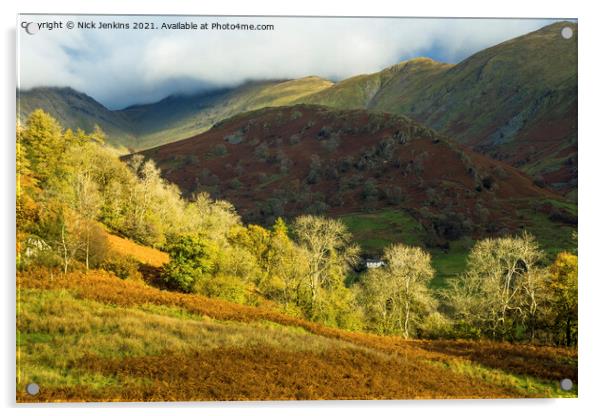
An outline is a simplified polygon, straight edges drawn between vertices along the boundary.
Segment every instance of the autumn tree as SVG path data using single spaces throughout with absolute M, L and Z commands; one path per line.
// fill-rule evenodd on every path
M 429 291 L 428 284 L 434 275 L 430 254 L 418 247 L 409 247 L 402 244 L 397 244 L 385 248 L 383 259 L 386 266 L 370 270 L 365 276 L 362 283 L 363 290 L 362 298 L 370 328 L 378 332 L 388 334 L 399 333 L 408 338 L 413 335 L 426 317 L 435 311 L 436 303 Z
M 294 219 L 292 230 L 296 241 L 306 253 L 308 270 L 303 280 L 303 289 L 307 290 L 306 302 L 307 315 L 313 319 L 324 318 L 327 310 L 325 301 L 336 291 L 345 292 L 344 279 L 351 266 L 357 261 L 359 249 L 352 241 L 352 237 L 343 223 L 339 220 L 316 216 L 305 215 Z
M 307 257 L 302 249 L 291 240 L 288 234 L 288 225 L 279 217 L 275 222 L 271 230 L 258 225 L 251 224 L 246 227 L 242 226 L 234 226 L 229 236 L 231 244 L 245 250 L 253 256 L 257 269 L 255 284 L 258 291 L 265 297 L 281 303 L 287 312 L 297 313 L 302 290 L 301 291 L 302 278 L 307 272 Z M 235 261 L 240 263 L 241 258 L 237 257 Z
M 82 252 L 86 269 L 90 268 L 91 249 L 92 243 L 102 239 L 96 221 L 99 215 L 103 201 L 98 187 L 98 183 L 95 174 L 96 167 L 92 162 L 97 149 L 96 144 L 101 144 L 100 139 L 102 133 L 96 129 L 96 135 L 100 136 L 97 140 L 95 136 L 86 137 L 68 151 L 66 157 L 70 159 L 71 169 L 67 179 L 69 189 L 67 202 L 78 218 L 74 221 L 79 227 L 77 238 L 81 239 Z
M 20 263 L 20 258 L 21 246 L 26 238 L 27 230 L 31 228 L 38 219 L 38 206 L 35 201 L 34 196 L 39 191 L 37 187 L 37 182 L 31 169 L 31 164 L 27 156 L 25 147 L 22 142 L 22 134 L 23 128 L 19 123 L 16 128 L 17 133 L 16 150 L 16 210 L 17 252 L 17 262 Z
M 551 309 L 554 314 L 554 326 L 556 330 L 556 339 L 558 343 L 568 346 L 577 344 L 578 320 L 578 259 L 576 255 L 566 252 L 561 252 L 557 256 L 554 262 L 550 267 L 549 286 L 552 294 Z
M 269 282 L 271 291 L 277 290 L 277 298 L 284 306 L 285 311 L 290 311 L 293 305 L 299 306 L 301 296 L 300 289 L 303 281 L 303 277 L 307 275 L 309 270 L 309 257 L 307 251 L 294 243 L 289 237 L 288 232 L 288 228 L 284 220 L 278 218 L 272 228 L 270 239 L 270 263 L 271 277 Z
M 52 117 L 47 113 L 42 110 L 35 110 L 30 114 L 23 127 L 19 129 L 19 141 L 25 156 L 29 162 L 29 166 L 35 177 L 40 183 L 41 188 L 47 186 L 49 182 L 56 178 L 61 178 L 65 165 L 63 162 L 63 156 L 68 147 L 60 124 Z

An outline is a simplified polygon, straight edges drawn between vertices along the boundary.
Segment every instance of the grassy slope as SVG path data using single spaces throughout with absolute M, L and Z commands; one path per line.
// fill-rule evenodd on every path
M 453 66 L 452 65 L 436 62 L 429 58 L 415 58 L 389 67 L 377 73 L 359 75 L 343 80 L 324 90 L 300 99 L 296 102 L 301 103 L 325 105 L 343 109 L 366 108 L 374 108 L 383 100 L 383 96 L 386 92 L 392 95 L 405 93 L 405 89 L 411 86 L 417 90 L 425 87 L 434 76 Z M 397 111 L 390 105 L 385 111 L 402 113 Z
M 73 274 L 51 278 L 45 272 L 32 272 L 18 275 L 19 307 L 17 318 L 18 364 L 17 400 L 31 401 L 23 391 L 26 384 L 35 380 L 41 387 L 40 401 L 188 400 L 317 399 L 515 397 L 555 397 L 576 395 L 560 392 L 557 379 L 564 373 L 576 380 L 576 352 L 572 350 L 528 347 L 507 344 L 442 341 L 404 341 L 398 338 L 347 332 L 325 327 L 287 316 L 273 310 L 241 306 L 200 296 L 163 292 L 135 282 L 122 281 L 107 273 Z
M 393 243 L 401 243 L 409 245 L 426 247 L 427 233 L 418 221 L 403 210 L 386 209 L 380 211 L 365 213 L 357 213 L 342 215 L 342 219 L 354 236 L 354 240 L 360 244 L 365 254 L 375 256 L 379 256 L 384 248 Z M 524 229 L 534 235 L 550 261 L 561 251 L 571 251 L 577 249 L 577 242 L 572 235 L 577 231 L 576 226 L 568 225 L 552 221 L 547 215 L 530 208 L 523 208 L 518 211 L 522 218 Z M 449 250 L 429 248 L 432 257 L 436 275 L 431 284 L 435 288 L 444 288 L 447 279 L 458 275 L 465 270 L 467 256 L 474 243 L 471 238 L 466 237 L 459 240 L 451 241 Z M 569 202 L 554 200 L 548 200 L 552 204 L 562 208 L 576 215 L 577 211 L 576 205 Z
M 160 267 L 169 261 L 169 255 L 166 253 L 150 247 L 140 245 L 128 239 L 107 233 L 108 244 L 110 249 L 118 253 L 133 257 L 137 261 L 143 264 L 153 267 Z

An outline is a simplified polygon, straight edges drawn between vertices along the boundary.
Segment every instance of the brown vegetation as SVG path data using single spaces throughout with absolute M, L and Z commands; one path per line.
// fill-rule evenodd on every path
M 118 279 L 106 272 L 73 273 L 51 277 L 47 271 L 19 272 L 17 283 L 20 289 L 67 290 L 76 297 L 124 307 L 138 307 L 153 305 L 175 307 L 190 313 L 216 319 L 251 323 L 270 322 L 303 329 L 316 335 L 340 340 L 369 350 L 350 349 L 344 345 L 319 351 L 284 351 L 265 346 L 182 351 L 126 358 L 90 357 L 71 363 L 72 367 L 123 379 L 130 377 L 152 380 L 147 383 L 135 383 L 126 387 L 107 387 L 102 391 L 88 389 L 81 385 L 62 388 L 47 388 L 35 399 L 44 401 L 101 400 L 237 400 L 260 399 L 372 399 L 496 397 L 520 397 L 527 394 L 531 397 L 544 393 L 534 391 L 528 392 L 483 378 L 451 371 L 445 366 L 462 365 L 479 365 L 550 382 L 566 377 L 576 380 L 576 350 L 570 349 L 489 342 L 447 341 L 406 341 L 399 337 L 350 332 L 328 327 L 285 315 L 273 309 L 245 306 L 195 295 L 163 291 L 135 282 Z M 31 399 L 19 393 L 19 400 L 27 401 Z M 444 363 L 442 368 L 433 363 Z
M 505 342 L 450 340 L 436 340 L 432 341 L 415 341 L 415 345 L 427 351 L 441 353 L 446 356 L 450 355 L 467 359 L 492 368 L 496 368 L 516 374 L 529 375 L 548 380 L 560 380 L 564 378 L 568 378 L 575 382 L 578 380 L 577 365 L 577 350 L 570 348 L 560 348 L 522 344 L 514 344 Z
M 304 213 L 327 213 L 337 215 L 369 209 L 374 210 L 393 204 L 415 213 L 422 223 L 428 226 L 435 221 L 436 214 L 444 211 L 481 228 L 470 233 L 480 235 L 491 222 L 499 229 L 519 230 L 521 223 L 515 214 L 517 200 L 536 198 L 560 198 L 553 193 L 534 185 L 530 177 L 510 166 L 474 152 L 406 118 L 389 114 L 377 114 L 362 110 L 335 110 L 317 106 L 299 105 L 291 107 L 270 108 L 239 115 L 220 123 L 212 129 L 197 136 L 142 152 L 145 157 L 155 161 L 165 178 L 178 185 L 187 196 L 204 190 L 232 202 L 244 218 L 252 222 L 269 222 L 279 216 L 291 217 Z M 218 144 L 227 147 L 227 154 L 218 158 L 206 156 Z M 396 187 L 404 202 L 387 199 L 387 191 Z M 477 206 L 488 208 L 491 214 L 486 220 L 477 215 Z M 188 155 L 194 155 L 201 163 L 179 163 Z M 226 139 L 234 134 L 245 138 L 234 145 Z M 369 192 L 362 186 L 353 186 L 354 181 L 364 185 L 369 177 L 372 181 Z M 212 173 L 212 180 L 203 179 L 203 169 Z M 279 161 L 286 160 L 286 169 L 282 170 Z M 429 189 L 436 198 L 428 200 Z M 338 146 L 327 146 L 333 140 Z M 253 173 L 262 172 L 261 178 Z M 426 211 L 419 208 L 430 206 Z
M 501 387 L 476 378 L 467 378 L 415 360 L 414 357 L 384 357 L 356 350 L 340 349 L 317 352 L 293 352 L 262 347 L 258 348 L 229 348 L 181 353 L 166 352 L 160 355 L 114 359 L 105 359 L 98 357 L 87 357 L 71 366 L 118 377 L 132 377 L 149 379 L 149 383 L 139 383 L 94 392 L 81 387 L 44 390 L 38 398 L 42 401 L 88 401 L 101 400 L 126 401 L 243 400 L 298 400 L 397 399 L 486 398 L 520 397 L 524 395 L 511 387 Z M 27 400 L 26 395 L 20 395 L 19 399 Z

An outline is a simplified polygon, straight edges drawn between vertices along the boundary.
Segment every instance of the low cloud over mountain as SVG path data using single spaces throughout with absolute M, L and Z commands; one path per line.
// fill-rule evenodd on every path
M 552 22 L 548 20 L 460 19 L 326 18 L 160 17 L 65 16 L 63 20 L 102 22 L 130 22 L 130 29 L 102 30 L 98 29 L 40 30 L 35 36 L 20 33 L 20 88 L 26 89 L 38 86 L 69 86 L 86 93 L 111 109 L 158 100 L 173 93 L 192 92 L 210 88 L 238 85 L 249 80 L 296 78 L 312 74 L 336 81 L 360 73 L 373 72 L 402 60 L 418 56 L 427 56 L 440 61 L 456 63 L 477 51 L 507 39 L 535 30 Z M 149 22 L 158 25 L 181 21 L 230 23 L 274 25 L 274 29 L 265 31 L 225 30 L 135 30 L 131 28 L 135 21 Z M 44 22 L 46 16 L 23 16 L 25 21 Z

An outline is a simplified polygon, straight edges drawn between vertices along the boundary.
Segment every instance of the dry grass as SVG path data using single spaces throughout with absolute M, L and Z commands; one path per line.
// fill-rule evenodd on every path
M 47 401 L 148 400 L 345 399 L 370 399 L 559 396 L 550 383 L 576 374 L 576 351 L 495 343 L 477 343 L 453 341 L 406 341 L 400 338 L 349 332 L 327 327 L 285 315 L 269 308 L 255 308 L 203 297 L 164 291 L 139 283 L 121 280 L 105 272 L 77 273 L 51 278 L 48 272 L 36 271 L 18 274 L 20 309 L 18 316 L 20 377 L 18 399 L 23 402 L 31 399 L 22 393 L 24 383 L 37 379 L 45 387 L 35 400 Z
M 17 286 L 22 289 L 64 289 L 74 293 L 76 297 L 119 306 L 134 307 L 151 304 L 180 308 L 191 313 L 220 320 L 230 320 L 242 322 L 270 321 L 282 325 L 302 328 L 314 334 L 352 342 L 370 347 L 375 347 L 390 352 L 400 352 L 407 348 L 416 351 L 408 342 L 398 337 L 383 337 L 367 334 L 351 332 L 325 326 L 290 316 L 266 307 L 254 307 L 242 305 L 194 294 L 185 294 L 161 290 L 135 281 L 117 279 L 111 274 L 105 271 L 75 272 L 64 275 L 51 275 L 47 270 L 39 270 L 31 272 L 20 273 L 17 278 Z
M 168 254 L 156 249 L 138 244 L 130 240 L 117 236 L 113 234 L 107 233 L 107 237 L 110 248 L 118 254 L 131 256 L 141 263 L 156 267 L 160 267 L 169 261 L 169 257 Z

